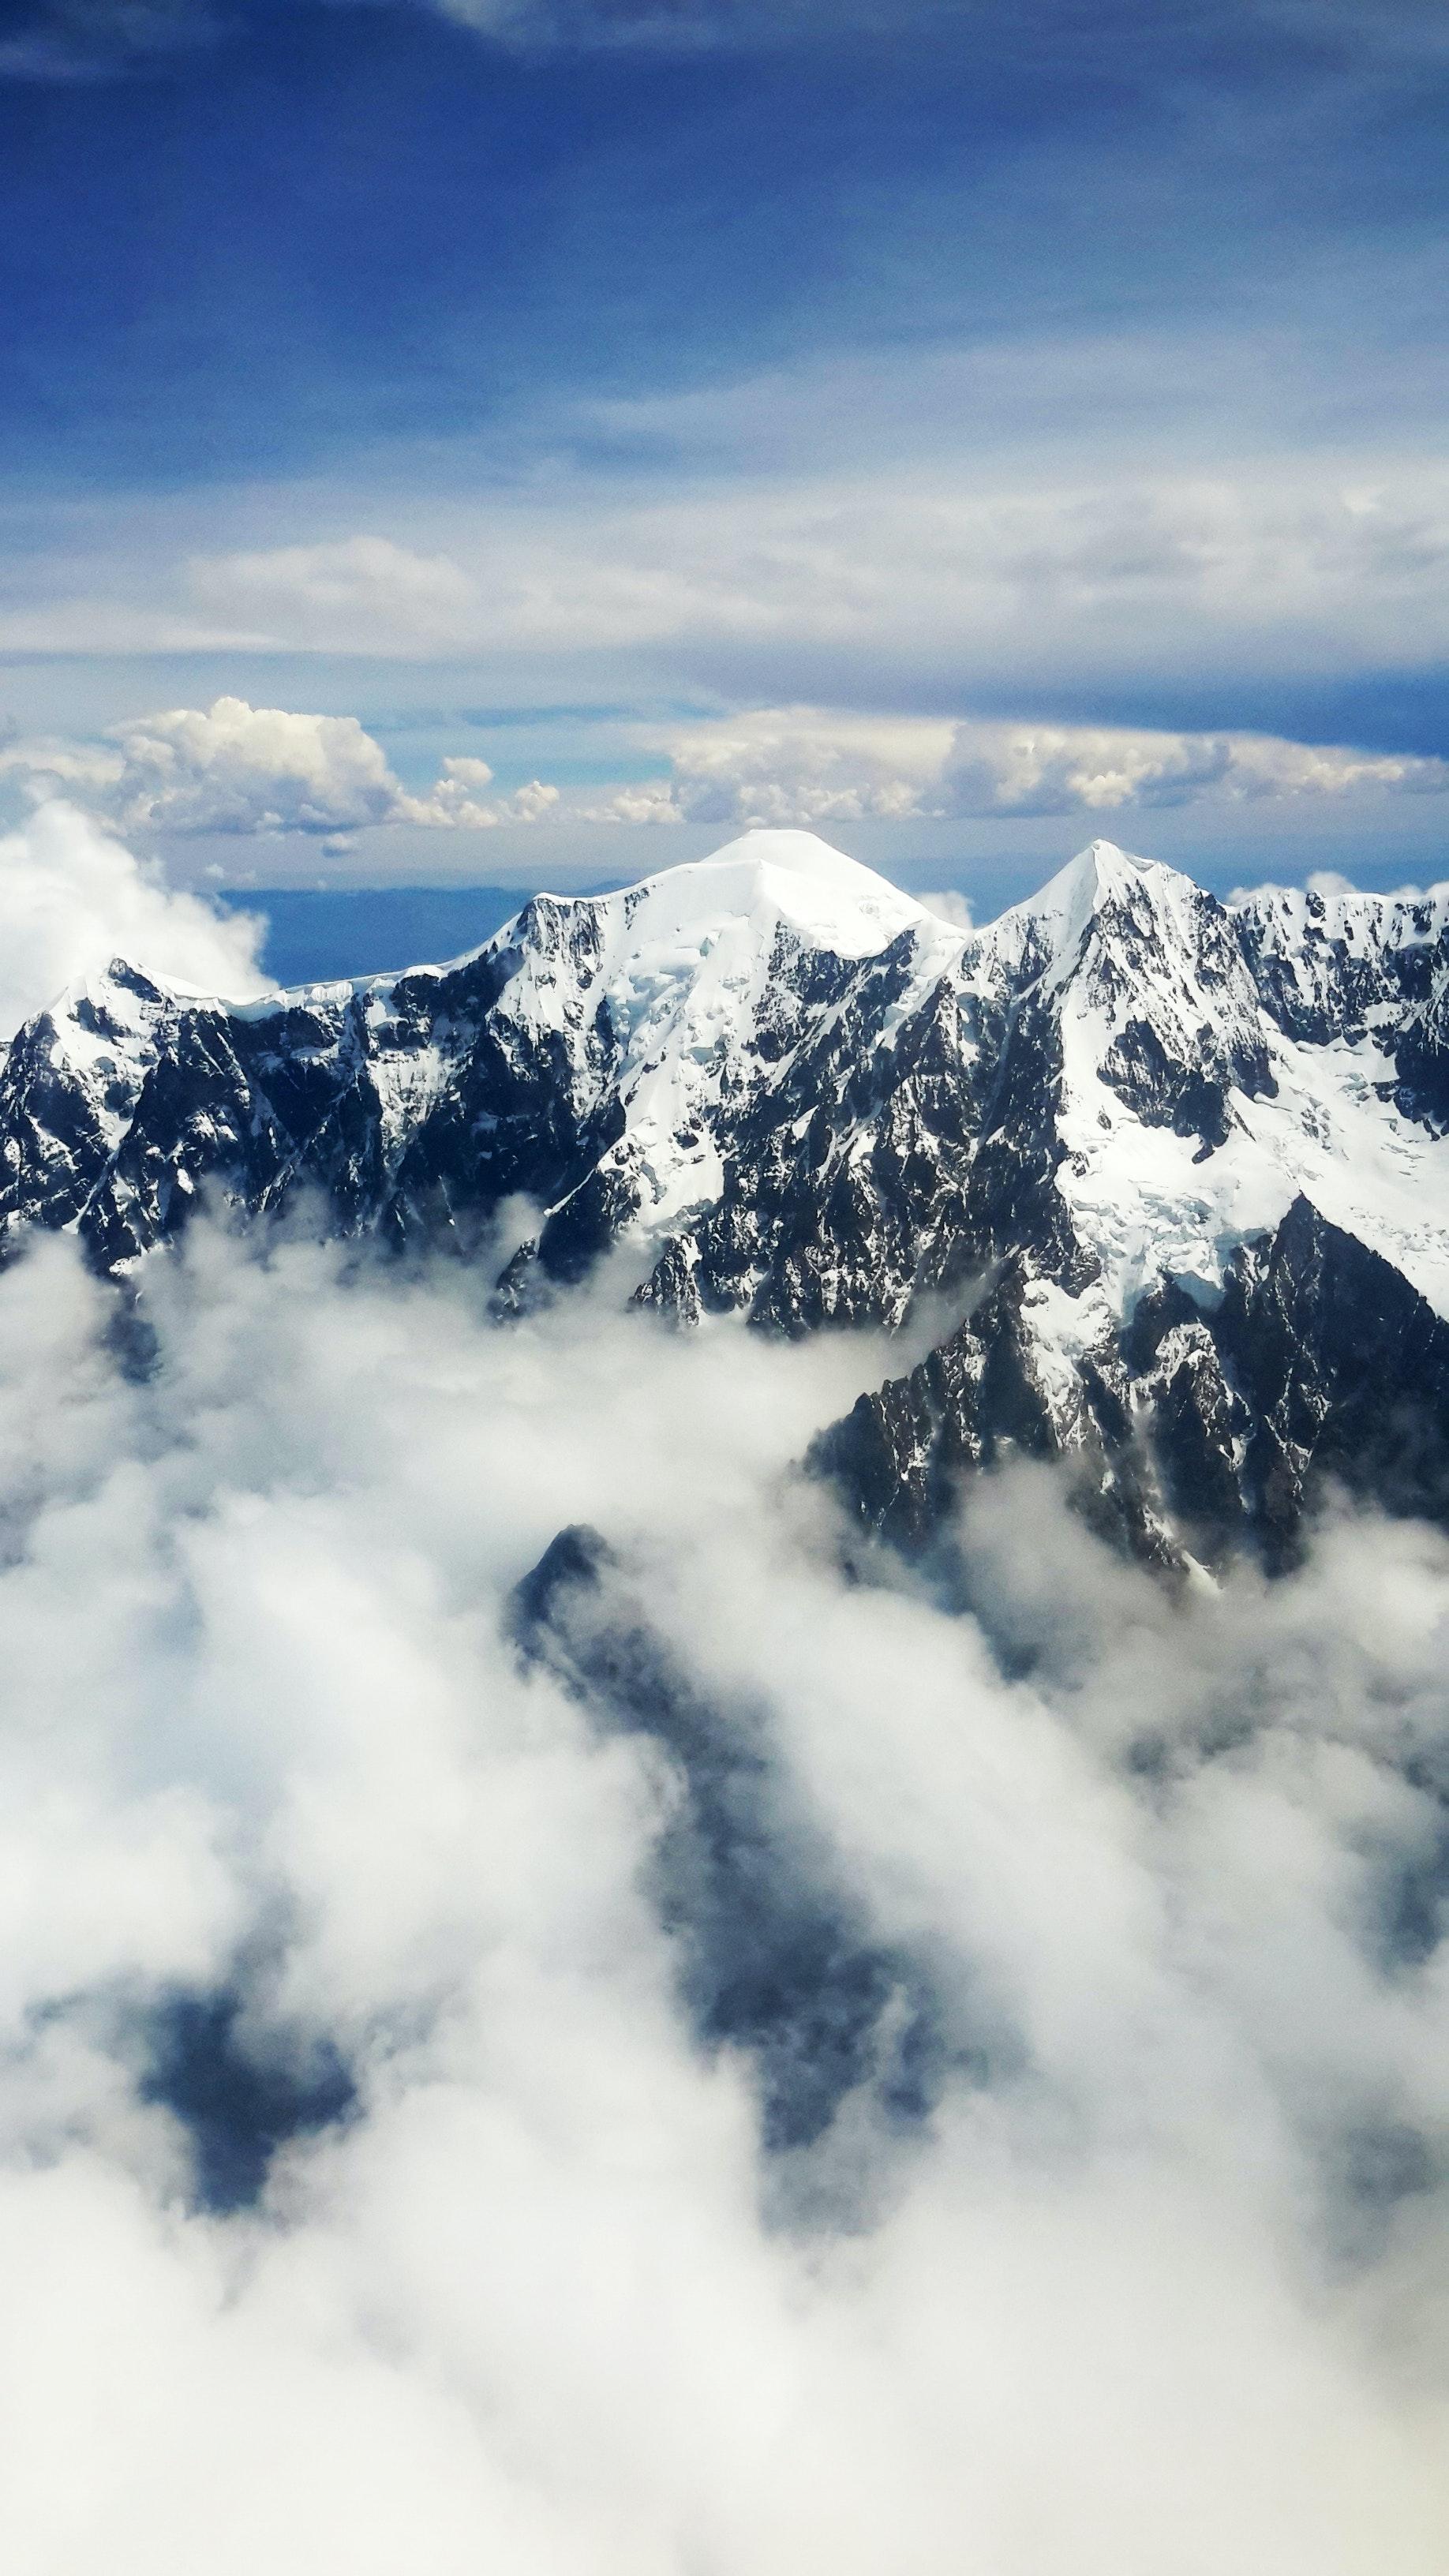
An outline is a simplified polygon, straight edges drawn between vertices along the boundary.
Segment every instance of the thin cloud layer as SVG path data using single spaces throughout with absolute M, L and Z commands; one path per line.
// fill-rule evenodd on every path
M 413 647 L 437 651 L 476 640 L 487 611 L 475 583 L 449 556 L 422 552 L 385 537 L 361 534 L 338 540 L 195 558 L 188 568 L 187 587 L 199 606 L 223 619 L 242 620 L 260 634 L 323 642 L 345 633 L 364 639 L 384 625 L 407 635 Z
M 918 38 L 933 26 L 947 31 L 962 13 L 950 0 L 851 0 L 827 10 L 816 0 L 390 0 L 396 8 L 424 7 L 493 43 L 528 50 L 635 49 L 667 53 L 740 48 L 758 51 L 828 42 L 843 29 L 864 37 Z M 0 43 L 0 76 L 39 81 L 105 77 L 233 34 L 246 11 L 213 9 L 205 0 L 22 0 L 12 13 L 15 25 Z M 1229 12 L 1247 37 L 1255 24 L 1341 45 L 1348 58 L 1432 59 L 1443 50 L 1430 15 L 1409 0 L 1367 7 L 1362 0 L 1271 0 L 1269 5 Z M 1017 36 L 1041 24 L 1043 13 L 1020 6 L 1011 12 L 1007 32 Z M 994 32 L 1001 32 L 1001 12 L 986 12 Z M 1131 12 L 1106 13 L 1109 26 L 1114 14 L 1130 25 Z
M 583 451 L 539 496 L 505 453 L 477 457 L 488 504 L 386 502 L 387 530 L 270 547 L 178 553 L 175 509 L 148 528 L 129 510 L 88 554 L 32 552 L 0 625 L 5 650 L 302 652 L 418 662 L 467 656 L 667 657 L 675 672 L 747 703 L 804 695 L 860 705 L 983 688 L 1094 692 L 1170 676 L 1184 693 L 1211 675 L 1249 693 L 1289 672 L 1300 684 L 1366 669 L 1434 670 L 1449 652 L 1444 576 L 1449 535 L 1445 474 L 1421 437 L 1418 456 L 1322 453 L 1316 436 L 1286 465 L 1257 425 L 1223 422 L 1222 437 L 1251 437 L 1256 463 L 1147 473 L 1090 419 L 1107 404 L 1100 381 L 1074 454 L 1049 445 L 1025 480 L 1018 451 L 1040 445 L 1026 418 L 1017 437 L 969 454 L 935 417 L 916 427 L 907 490 L 898 458 L 841 454 L 836 468 L 750 464 L 748 415 L 775 422 L 767 386 L 741 392 L 745 421 L 684 398 L 656 405 L 643 426 L 652 487 L 591 466 L 588 418 L 552 415 L 535 433 Z M 839 384 L 808 372 L 796 393 L 796 444 L 826 451 L 841 438 Z M 274 521 L 316 520 L 315 494 L 270 494 Z M 720 478 L 719 445 L 745 451 L 746 469 Z M 1216 353 L 1223 367 L 1249 368 L 1248 347 Z M 360 503 L 343 491 L 329 505 L 334 516 Z M 604 433 L 629 446 L 627 422 Z
M 757 50 L 823 40 L 843 24 L 865 33 L 903 30 L 949 14 L 949 0 L 859 0 L 831 12 L 829 26 L 816 0 L 390 0 L 397 9 L 426 8 L 491 42 L 526 51 L 630 48 L 668 53 L 741 47 Z M 106 78 L 234 35 L 246 12 L 209 7 L 206 0 L 32 0 L 21 2 L 13 30 L 0 37 L 0 77 L 37 82 Z
M 542 508 L 527 496 L 498 496 L 483 519 L 453 507 L 447 555 L 405 540 L 342 537 L 327 544 L 193 559 L 174 576 L 174 605 L 131 613 L 135 649 L 194 625 L 198 609 L 239 646 L 419 656 L 456 649 L 610 653 L 667 648 L 721 674 L 741 654 L 760 672 L 811 656 L 909 674 L 1110 679 L 1128 672 L 1234 670 L 1241 681 L 1289 654 L 1300 672 L 1362 666 L 1365 656 L 1414 668 L 1449 651 L 1442 575 L 1449 548 L 1445 477 L 1437 462 L 1303 456 L 1290 474 L 1273 460 L 1230 473 L 1143 476 L 1116 458 L 1096 481 L 1059 455 L 1025 485 L 1006 454 L 922 456 L 904 494 L 894 461 L 875 471 L 754 475 L 722 490 L 687 400 L 663 409 L 655 435 L 664 495 L 645 501 L 579 472 L 561 481 Z M 17 650 L 30 634 L 23 608 L 10 610 L 4 640 Z M 34 639 L 66 632 L 64 603 L 50 608 Z
M 0 79 L 39 82 L 101 79 L 139 63 L 156 62 L 210 43 L 225 21 L 203 0 L 31 0 L 8 10 L 0 38 Z

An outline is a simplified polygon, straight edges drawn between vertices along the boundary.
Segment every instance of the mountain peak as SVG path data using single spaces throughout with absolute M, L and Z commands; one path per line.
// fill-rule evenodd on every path
M 1158 899 L 1191 885 L 1191 880 L 1162 863 L 1126 851 L 1102 837 L 1087 845 L 1021 908 L 1040 919 L 1058 918 L 1084 924 L 1105 902 L 1131 897 L 1141 889 Z
M 711 866 L 751 861 L 817 878 L 839 875 L 875 874 L 815 833 L 803 828 L 753 826 L 711 853 L 702 861 L 688 864 Z
M 992 930 L 997 943 L 1011 950 L 1029 935 L 1044 943 L 1060 977 L 1070 974 L 1081 957 L 1087 935 L 1104 911 L 1134 916 L 1138 932 L 1194 944 L 1193 921 L 1203 902 L 1200 888 L 1178 870 L 1136 855 L 1100 837 L 1086 846 L 1041 889 L 1003 914 Z
M 847 956 L 871 955 L 925 918 L 920 905 L 888 880 L 806 830 L 756 828 L 740 836 L 703 859 L 681 863 L 642 880 L 621 897 L 603 898 L 604 903 L 624 903 L 632 941 L 689 941 L 733 922 L 786 921 L 813 945 Z

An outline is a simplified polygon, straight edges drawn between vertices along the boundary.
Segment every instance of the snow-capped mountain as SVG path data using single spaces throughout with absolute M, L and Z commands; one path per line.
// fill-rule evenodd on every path
M 1170 869 L 1095 842 L 1036 897 L 969 935 L 806 833 L 753 832 L 712 857 L 606 897 L 536 897 L 483 949 L 453 963 L 234 1003 L 162 987 L 119 962 L 19 1032 L 0 1070 L 0 1228 L 73 1227 L 101 1267 L 118 1271 L 175 1230 L 202 1191 L 261 1216 L 313 1192 L 338 1231 L 473 1249 L 520 1193 L 538 1209 L 538 1225 L 501 1282 L 505 1304 L 579 1275 L 607 1247 L 630 1248 L 643 1302 L 689 1322 L 732 1308 L 779 1331 L 940 1315 L 945 1337 L 921 1364 L 861 1403 L 816 1452 L 872 1526 L 919 1545 L 940 1525 L 960 1472 L 1012 1448 L 1076 1460 L 1085 1496 L 1148 1550 L 1216 1551 L 1249 1533 L 1274 1556 L 1291 1547 L 1307 1493 L 1326 1469 L 1396 1505 L 1441 1511 L 1449 1467 L 1449 901 L 1267 891 L 1225 906 Z

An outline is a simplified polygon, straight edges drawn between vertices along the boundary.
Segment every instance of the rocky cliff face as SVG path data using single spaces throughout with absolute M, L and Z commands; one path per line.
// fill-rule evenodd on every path
M 20 1031 L 0 1068 L 0 1243 L 36 1224 L 76 1230 L 97 1265 L 119 1273 L 176 1232 L 202 1197 L 256 1220 L 309 1200 L 339 1233 L 486 1250 L 497 1211 L 524 1195 L 538 1220 L 500 1285 L 505 1305 L 580 1276 L 605 1249 L 627 1249 L 643 1303 L 688 1323 L 733 1310 L 777 1332 L 941 1316 L 944 1336 L 922 1363 L 862 1402 L 816 1452 L 867 1527 L 917 1548 L 942 1527 L 959 1476 L 1014 1451 L 1068 1460 L 1087 1506 L 1155 1556 L 1253 1546 L 1282 1563 L 1324 1478 L 1443 1518 L 1449 1456 L 1449 905 L 1272 890 L 1226 907 L 1173 872 L 1096 842 L 1032 901 L 968 936 L 806 834 L 753 833 L 711 859 L 605 898 L 536 898 L 482 951 L 448 966 L 307 989 L 242 1006 L 162 988 L 121 963 Z

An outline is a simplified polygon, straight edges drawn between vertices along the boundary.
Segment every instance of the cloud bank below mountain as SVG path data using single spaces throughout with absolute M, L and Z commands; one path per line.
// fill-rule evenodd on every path
M 481 1322 L 471 1276 L 357 1275 L 300 1242 L 258 1261 L 203 1233 L 142 1292 L 157 1350 L 144 1378 L 110 1355 L 105 1297 L 52 1242 L 0 1280 L 0 1474 L 12 1544 L 0 1588 L 10 1715 L 0 1745 L 14 1915 L 1 2007 L 0 2238 L 8 2250 L 0 2384 L 17 2439 L 0 2525 L 15 2564 L 103 2552 L 117 2572 L 302 2570 L 339 2551 L 365 2576 L 426 2531 L 430 2566 L 609 2571 L 922 2570 L 978 2562 L 1020 2576 L 1259 2565 L 1343 2576 L 1435 2567 L 1445 2508 L 1444 2086 L 1437 1860 L 1449 1556 L 1422 1530 L 1343 1524 L 1300 1579 L 1174 1605 L 1076 1529 L 1046 1480 L 984 1491 L 965 1528 L 980 1616 L 951 1620 L 909 1590 L 847 1589 L 791 1458 L 879 1360 L 867 1344 L 668 1339 L 579 1298 L 506 1334 Z M 565 1518 L 604 1526 L 663 1650 L 748 1762 L 785 1893 L 829 1887 L 852 1941 L 902 1965 L 862 2071 L 812 2145 L 766 2147 L 752 2037 L 707 2041 L 689 2007 L 700 1886 L 675 1866 L 691 1756 L 514 1661 L 507 1598 Z M 231 1997 L 236 2056 L 299 2084 L 324 2056 L 348 2069 L 351 2112 L 282 2146 L 259 2205 L 197 2206 L 195 2125 L 168 2107 L 156 2039 L 178 1997 Z M 883 2083 L 906 1989 L 932 1998 L 928 2112 Z

